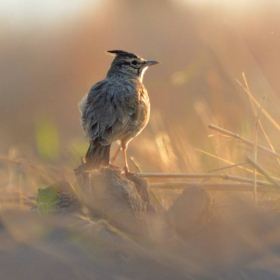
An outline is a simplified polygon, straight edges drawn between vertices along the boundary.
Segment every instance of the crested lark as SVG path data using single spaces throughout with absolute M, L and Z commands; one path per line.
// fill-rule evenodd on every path
M 123 153 L 125 165 L 124 169 L 126 174 L 129 172 L 128 167 L 126 153 L 128 143 L 142 131 L 149 121 L 150 109 L 150 104 L 147 91 L 142 82 L 144 74 L 148 67 L 157 64 L 157 61 L 150 60 L 146 60 L 135 54 L 119 50 L 107 51 L 115 56 L 105 79 L 93 85 L 89 92 L 78 105 L 82 116 L 81 122 L 86 134 L 90 141 L 90 145 L 85 157 L 87 169 L 98 169 L 102 166 L 109 166 L 110 145 L 115 141 L 120 140 L 121 146 Z

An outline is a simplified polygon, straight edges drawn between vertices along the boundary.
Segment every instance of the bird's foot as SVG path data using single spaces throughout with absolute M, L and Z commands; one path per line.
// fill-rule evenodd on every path
M 124 173 L 125 177 L 127 177 L 129 179 L 133 176 L 134 176 L 135 173 L 134 172 L 130 172 L 128 168 L 128 167 L 125 166 L 123 169 L 122 173 Z

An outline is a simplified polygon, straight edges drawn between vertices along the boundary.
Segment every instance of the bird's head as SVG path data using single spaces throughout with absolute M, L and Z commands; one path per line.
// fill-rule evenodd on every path
M 118 75 L 125 75 L 131 78 L 139 79 L 142 83 L 143 76 L 148 67 L 159 63 L 159 62 L 152 60 L 148 60 L 144 59 L 138 55 L 124 51 L 120 50 L 112 50 L 107 52 L 116 56 L 115 57 L 108 72 L 107 76 Z

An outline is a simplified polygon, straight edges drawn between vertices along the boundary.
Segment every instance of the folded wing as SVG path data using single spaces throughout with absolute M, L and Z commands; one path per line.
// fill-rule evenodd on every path
M 139 102 L 139 96 L 137 88 L 133 82 L 134 81 L 129 81 L 125 84 L 112 84 L 106 79 L 93 86 L 88 94 L 80 104 L 80 108 L 82 115 L 82 124 L 87 136 L 88 136 L 91 141 L 97 141 L 104 146 L 108 145 L 117 140 L 129 132 L 131 125 L 134 125 L 137 121 Z

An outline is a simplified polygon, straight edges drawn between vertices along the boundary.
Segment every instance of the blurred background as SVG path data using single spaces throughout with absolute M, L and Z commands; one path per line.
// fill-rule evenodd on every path
M 72 168 L 78 165 L 88 145 L 79 121 L 78 103 L 94 83 L 104 78 L 112 60 L 104 51 L 114 49 L 121 49 L 137 53 L 143 57 L 162 62 L 146 73 L 144 80 L 151 99 L 151 121 L 142 134 L 132 141 L 128 150 L 129 156 L 134 158 L 143 171 L 164 171 L 199 172 L 220 166 L 218 161 L 199 153 L 197 149 L 208 151 L 219 156 L 219 151 L 225 157 L 234 151 L 222 149 L 229 141 L 208 136 L 213 133 L 207 126 L 212 123 L 251 139 L 253 134 L 255 119 L 250 99 L 238 81 L 245 86 L 242 74 L 244 72 L 253 97 L 259 102 L 266 96 L 264 107 L 277 122 L 280 116 L 279 104 L 280 82 L 279 76 L 280 60 L 280 2 L 276 0 L 241 1 L 197 0 L 134 1 L 124 0 L 88 0 L 70 1 L 0 0 L 0 148 L 0 155 L 16 159 L 19 155 L 37 158 L 41 161 L 59 165 L 65 164 Z M 266 125 L 268 136 L 276 150 L 279 146 L 278 130 L 268 121 Z M 259 143 L 267 145 L 260 135 Z M 121 156 L 116 164 L 123 165 Z M 131 169 L 136 169 L 130 160 Z
M 280 109 L 280 0 L 106 0 L 0 0 L 0 236 L 0 279 L 7 279 L 225 279 L 280 279 L 279 236 L 280 195 L 271 190 L 260 192 L 254 197 L 253 192 L 210 191 L 215 203 L 213 215 L 202 229 L 184 238 L 176 237 L 170 228 L 161 224 L 161 217 L 151 222 L 151 239 L 144 239 L 122 232 L 94 216 L 88 221 L 87 214 L 51 215 L 47 217 L 29 209 L 38 202 L 38 191 L 64 179 L 75 186 L 74 168 L 78 166 L 88 147 L 88 142 L 81 127 L 78 103 L 94 84 L 105 77 L 113 57 L 107 54 L 106 50 L 119 49 L 134 52 L 145 58 L 162 62 L 146 71 L 144 79 L 151 101 L 151 119 L 145 130 L 129 144 L 128 153 L 130 170 L 137 171 L 137 164 L 143 172 L 179 172 L 198 173 L 214 171 L 253 179 L 254 168 L 247 165 L 223 170 L 218 169 L 245 161 L 247 156 L 253 156 L 252 148 L 210 129 L 208 124 L 213 124 L 279 152 Z M 174 179 L 150 179 L 149 184 L 160 181 L 170 182 L 171 188 L 152 188 L 152 196 L 165 211 L 183 191 L 174 187 Z M 280 181 L 279 161 L 258 151 L 258 162 L 276 181 Z M 195 212 L 200 203 L 196 196 L 190 197 L 191 204 L 183 203 Z M 183 211 L 176 216 L 188 218 L 192 211 Z M 115 165 L 124 166 L 120 155 Z M 203 184 L 207 179 L 190 179 Z M 257 179 L 266 180 L 266 176 L 259 174 Z M 256 132 L 258 111 L 260 123 Z M 221 178 L 209 182 L 224 182 Z M 192 226 L 186 219 L 182 224 Z M 56 198 L 58 193 L 53 191 L 52 195 Z M 112 151 L 118 147 L 114 143 Z M 260 110 L 256 103 L 262 104 Z

